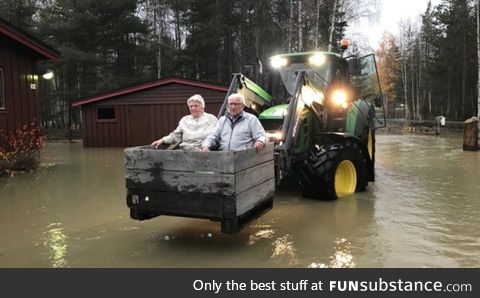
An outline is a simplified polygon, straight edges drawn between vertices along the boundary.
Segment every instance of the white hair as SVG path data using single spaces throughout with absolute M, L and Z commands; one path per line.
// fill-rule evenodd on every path
M 204 100 L 202 96 L 198 94 L 196 94 L 192 96 L 187 100 L 187 105 L 188 105 L 192 102 L 194 101 L 200 103 L 201 107 L 204 108 L 205 108 L 205 104 Z
M 230 101 L 230 99 L 236 99 L 240 100 L 240 102 L 244 105 L 246 105 L 246 101 L 244 96 L 242 94 L 238 93 L 234 93 L 232 94 L 228 97 L 228 101 Z

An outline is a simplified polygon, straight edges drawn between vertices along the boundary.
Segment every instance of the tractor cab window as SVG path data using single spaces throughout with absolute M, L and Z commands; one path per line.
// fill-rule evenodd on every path
M 333 80 L 334 80 L 337 82 L 344 82 L 344 83 L 349 81 L 350 77 L 348 66 L 345 62 L 341 61 L 337 61 L 337 62 L 333 64 L 332 68 L 334 69 L 335 73 Z
M 368 102 L 375 108 L 375 128 L 386 127 L 386 120 L 383 102 L 383 98 L 374 55 L 368 55 L 357 59 L 359 70 L 357 74 L 352 75 L 352 84 L 357 87 L 360 91 L 359 97 Z
M 280 70 L 281 77 L 286 89 L 290 95 L 293 95 L 297 78 L 300 71 L 305 71 L 311 85 L 318 90 L 326 90 L 328 84 L 331 79 L 332 75 L 331 64 L 327 63 L 319 67 L 312 67 L 303 63 L 293 63 L 290 65 Z

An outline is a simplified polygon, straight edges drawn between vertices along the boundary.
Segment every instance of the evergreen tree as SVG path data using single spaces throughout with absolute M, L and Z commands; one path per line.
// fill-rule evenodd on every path
M 36 1 L 32 0 L 0 0 L 0 16 L 12 24 L 28 32 L 33 32 L 35 25 L 33 17 L 37 10 Z
M 44 2 L 38 14 L 39 18 L 39 33 L 43 39 L 61 51 L 62 55 L 59 62 L 50 66 L 55 68 L 57 75 L 52 95 L 62 103 L 49 106 L 55 111 L 48 113 L 54 115 L 59 113 L 66 116 L 59 122 L 70 125 L 72 118 L 78 123 L 78 114 L 72 115 L 70 108 L 70 101 L 126 86 L 152 78 L 153 74 L 146 72 L 142 64 L 143 50 L 139 45 L 143 44 L 143 36 L 146 32 L 146 27 L 136 14 L 137 0 L 113 0 L 105 1 L 83 0 L 58 0 L 51 2 Z

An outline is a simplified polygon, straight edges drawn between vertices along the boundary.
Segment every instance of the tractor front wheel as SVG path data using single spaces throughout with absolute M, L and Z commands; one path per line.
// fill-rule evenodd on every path
M 302 188 L 304 196 L 318 199 L 333 200 L 340 198 L 359 191 L 364 191 L 368 182 L 367 177 L 366 166 L 363 158 L 364 154 L 358 143 L 350 140 L 345 140 L 344 142 L 331 145 L 326 148 L 314 148 L 306 157 L 302 172 Z

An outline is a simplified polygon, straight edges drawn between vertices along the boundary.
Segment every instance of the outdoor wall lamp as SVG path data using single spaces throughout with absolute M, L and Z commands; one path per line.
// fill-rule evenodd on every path
M 53 78 L 54 76 L 54 74 L 52 70 L 48 70 L 42 75 L 42 79 L 43 78 L 47 80 L 49 80 Z

